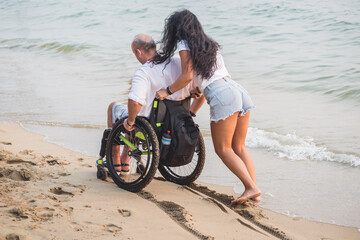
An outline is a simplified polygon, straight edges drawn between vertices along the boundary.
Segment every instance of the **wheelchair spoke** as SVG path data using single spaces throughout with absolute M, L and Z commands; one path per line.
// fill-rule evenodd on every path
M 119 121 L 114 125 L 112 130 L 109 135 L 106 153 L 106 158 L 108 161 L 109 171 L 114 181 L 118 186 L 127 190 L 135 192 L 145 187 L 152 179 L 156 172 L 159 160 L 159 148 L 156 134 L 147 120 L 142 118 L 136 118 L 134 130 L 130 132 L 126 131 L 123 126 L 123 119 Z M 125 172 L 128 168 L 129 172 Z M 128 167 L 123 164 L 128 164 Z M 117 164 L 122 164 L 122 166 Z
M 162 175 L 168 180 L 176 183 L 181 185 L 188 184 L 196 180 L 200 174 L 203 168 L 205 161 L 205 144 L 202 136 L 200 132 L 199 140 L 196 145 L 194 153 L 192 160 L 188 164 L 181 166 L 175 167 L 166 166 L 164 165 L 158 167 Z
M 114 139 L 114 144 L 112 145 L 120 145 L 121 143 L 121 139 L 120 138 L 121 134 L 120 133 L 118 134 L 119 136 Z

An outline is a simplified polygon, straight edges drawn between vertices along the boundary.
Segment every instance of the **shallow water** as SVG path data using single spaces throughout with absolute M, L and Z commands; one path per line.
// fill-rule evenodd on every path
M 0 121 L 18 121 L 33 126 L 32 130 L 48 135 L 50 140 L 71 148 L 97 156 L 97 140 L 87 140 L 86 146 L 81 147 L 84 136 L 98 138 L 106 122 L 106 107 L 113 100 L 126 101 L 132 74 L 139 65 L 129 48 L 133 36 L 140 32 L 148 32 L 156 41 L 160 38 L 165 18 L 174 10 L 185 7 L 193 11 L 202 23 L 206 32 L 223 46 L 221 50 L 228 69 L 234 79 L 248 90 L 256 105 L 252 113 L 247 142 L 252 151 L 260 152 L 271 160 L 255 159 L 259 184 L 271 198 L 264 195 L 263 205 L 272 209 L 329 222 L 360 227 L 360 221 L 355 212 L 342 214 L 354 206 L 359 210 L 360 138 L 360 1 L 303 1 L 299 2 L 279 1 L 173 1 L 135 1 L 131 2 L 103 1 L 101 5 L 94 1 L 79 2 L 34 0 L 30 1 L 0 2 Z M 207 137 L 208 160 L 207 169 L 202 176 L 202 181 L 235 186 L 237 181 L 223 166 L 219 172 L 220 161 L 213 152 L 209 134 L 208 106 L 204 106 L 197 118 L 203 132 Z M 318 202 L 319 213 L 315 213 L 315 206 L 305 208 L 297 199 Z M 60 134 L 59 128 L 75 137 L 70 138 Z M 320 198 L 331 199 L 327 205 Z M 336 184 L 326 178 L 337 179 Z M 296 189 L 303 189 L 301 195 Z M 303 183 L 292 187 L 299 181 Z

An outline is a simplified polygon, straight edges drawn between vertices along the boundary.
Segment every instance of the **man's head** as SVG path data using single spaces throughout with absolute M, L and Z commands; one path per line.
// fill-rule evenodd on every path
M 139 34 L 135 36 L 133 41 L 132 42 L 131 47 L 134 54 L 140 63 L 143 64 L 145 63 L 152 58 L 153 58 L 156 53 L 156 44 L 154 40 L 149 35 L 145 34 Z

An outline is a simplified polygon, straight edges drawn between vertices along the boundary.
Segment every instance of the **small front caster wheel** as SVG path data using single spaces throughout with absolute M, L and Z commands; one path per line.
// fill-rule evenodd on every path
M 105 171 L 104 167 L 99 165 L 98 167 L 97 165 L 97 178 L 103 180 L 105 180 L 107 178 L 108 174 L 106 170 Z

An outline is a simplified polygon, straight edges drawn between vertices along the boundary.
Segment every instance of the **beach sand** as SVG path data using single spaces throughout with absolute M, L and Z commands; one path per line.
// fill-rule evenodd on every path
M 43 141 L 43 136 L 25 131 L 18 123 L 0 123 L 0 239 L 163 239 L 360 239 L 359 229 L 311 221 L 299 218 L 293 218 L 264 209 L 252 203 L 236 207 L 230 206 L 230 201 L 236 196 L 231 188 L 197 183 L 190 186 L 181 186 L 165 181 L 159 174 L 141 193 L 131 193 L 117 187 L 109 177 L 106 181 L 97 180 L 96 176 L 95 159 L 69 150 L 54 144 Z

